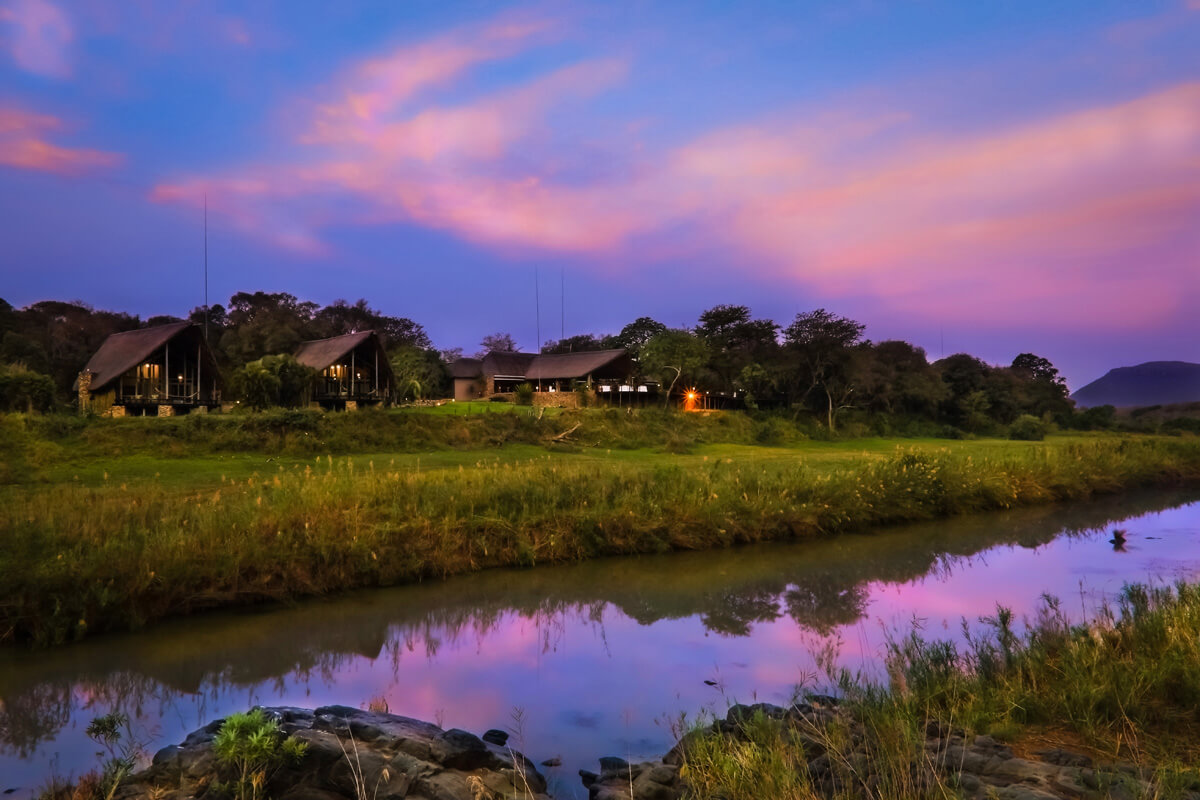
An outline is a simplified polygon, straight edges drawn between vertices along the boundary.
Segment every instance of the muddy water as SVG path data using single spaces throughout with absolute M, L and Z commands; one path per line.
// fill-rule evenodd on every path
M 52 773 L 78 775 L 96 763 L 96 748 L 83 733 L 90 718 L 117 708 L 128 713 L 150 752 L 231 711 L 258 705 L 384 704 L 394 712 L 480 733 L 491 727 L 518 729 L 517 746 L 538 761 L 558 755 L 564 766 L 547 770 L 561 797 L 585 796 L 574 773 L 600 756 L 655 757 L 670 747 L 672 719 L 736 701 L 783 701 L 816 671 L 814 653 L 833 642 L 844 665 L 868 671 L 876 669 L 887 634 L 919 623 L 930 636 L 958 637 L 962 621 L 993 613 L 998 603 L 1032 614 L 1042 593 L 1056 594 L 1076 617 L 1127 582 L 1200 578 L 1200 492 L 1149 494 L 945 521 L 818 541 L 750 547 L 727 551 L 597 561 L 576 566 L 495 572 L 439 583 L 360 593 L 283 609 L 206 616 L 45 652 L 0 652 L 0 790 L 18 789 L 8 797 L 27 797 Z M 1115 552 L 1107 540 L 1113 527 L 1128 529 L 1126 552 Z

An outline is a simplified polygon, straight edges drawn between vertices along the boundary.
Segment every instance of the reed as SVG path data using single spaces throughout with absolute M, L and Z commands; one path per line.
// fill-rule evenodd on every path
M 1000 607 L 983 633 L 969 637 L 965 646 L 924 638 L 916 633 L 897 638 L 889 647 L 889 683 L 881 684 L 845 671 L 829 670 L 842 698 L 838 716 L 823 725 L 790 722 L 754 713 L 731 725 L 695 725 L 685 739 L 683 771 L 691 798 L 814 797 L 879 798 L 945 798 L 958 796 L 956 764 L 940 762 L 927 745 L 930 736 L 986 733 L 1024 750 L 1057 746 L 1094 755 L 1098 763 L 1133 763 L 1149 781 L 1151 797 L 1190 797 L 1200 786 L 1196 743 L 1200 725 L 1200 584 L 1182 583 L 1172 586 L 1128 585 L 1112 603 L 1101 606 L 1086 623 L 1068 623 L 1057 600 L 1047 597 L 1039 614 L 1019 631 L 1011 613 Z M 820 759 L 822 779 L 814 777 L 814 758 Z
M 731 457 L 666 456 L 610 461 L 547 453 L 516 461 L 481 455 L 472 463 L 429 471 L 409 462 L 325 456 L 188 489 L 158 480 L 10 487 L 0 496 L 0 534 L 5 544 L 0 563 L 0 640 L 56 643 L 100 631 L 133 628 L 163 617 L 217 607 L 288 599 L 357 587 L 391 585 L 499 566 L 529 566 L 610 555 L 721 547 L 767 540 L 806 537 L 1033 503 L 1066 500 L 1137 487 L 1200 481 L 1200 443 L 1193 439 L 1110 438 L 994 448 L 972 442 L 950 449 L 895 447 L 889 455 L 847 455 L 812 466 L 812 460 L 763 448 Z

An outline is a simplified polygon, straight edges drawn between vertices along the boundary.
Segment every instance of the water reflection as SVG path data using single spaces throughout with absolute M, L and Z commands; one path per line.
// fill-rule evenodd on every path
M 1196 501 L 1196 491 L 1123 497 L 1067 507 L 1047 507 L 894 529 L 885 533 L 722 551 L 600 561 L 569 567 L 487 573 L 442 583 L 376 591 L 284 609 L 208 616 L 47 652 L 0 653 L 0 773 L 9 785 L 26 785 L 44 775 L 44 763 L 57 752 L 65 769 L 79 772 L 92 752 L 81 731 L 91 717 L 118 708 L 140 721 L 155 748 L 212 718 L 256 702 L 359 704 L 383 696 L 395 711 L 477 729 L 502 725 L 514 704 L 532 708 L 533 746 L 572 748 L 581 760 L 620 750 L 655 752 L 670 738 L 654 717 L 712 700 L 705 676 L 721 690 L 782 692 L 799 677 L 806 653 L 830 635 L 847 639 L 849 655 L 870 661 L 877 653 L 878 639 L 864 632 L 867 620 L 990 613 L 997 595 L 1032 601 L 1043 592 L 1069 594 L 1091 574 L 1138 579 L 1178 558 L 1200 557 L 1200 524 L 1191 505 L 1184 523 L 1192 544 L 1138 540 L 1139 527 L 1178 525 L 1169 515 L 1134 518 Z M 1128 554 L 1113 554 L 1106 540 L 1116 522 L 1128 530 Z M 1105 547 L 1074 550 L 1071 536 L 1084 534 Z

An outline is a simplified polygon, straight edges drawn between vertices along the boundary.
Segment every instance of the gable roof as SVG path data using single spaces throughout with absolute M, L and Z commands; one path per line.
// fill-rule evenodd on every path
M 191 328 L 199 332 L 199 327 L 189 322 L 180 322 L 133 330 L 110 335 L 83 368 L 93 374 L 90 391 L 98 392 L 143 361 L 170 341 Z M 207 365 L 220 380 L 211 354 L 207 353 Z M 78 379 L 74 386 L 78 389 Z
M 313 340 L 301 343 L 294 354 L 297 361 L 304 365 L 314 369 L 321 370 L 339 361 L 342 357 L 374 335 L 374 331 L 369 330 L 317 340 Z
M 610 349 L 610 350 L 555 354 L 535 354 L 497 351 L 489 352 L 483 359 L 467 358 L 457 359 L 448 366 L 453 378 L 471 378 L 486 375 L 520 378 L 534 380 L 579 379 L 595 373 L 611 365 L 619 368 L 619 362 L 630 359 L 625 349 Z
M 483 372 L 490 375 L 512 377 L 524 377 L 530 365 L 537 356 L 533 354 L 516 352 L 492 351 L 484 357 L 482 365 Z
M 542 354 L 535 358 L 526 374 L 527 378 L 537 380 L 572 379 L 584 378 L 623 359 L 628 359 L 627 351 L 623 349 L 556 354 Z
M 295 359 L 303 365 L 318 370 L 322 370 L 342 360 L 356 348 L 364 344 L 371 343 L 379 356 L 379 373 L 388 377 L 393 386 L 395 382 L 395 377 L 381 339 L 375 331 L 367 330 L 323 339 L 304 342 L 298 347 L 294 355 Z
M 468 358 L 464 357 L 455 360 L 448 365 L 448 370 L 452 378 L 475 378 L 482 376 L 482 360 L 475 358 Z

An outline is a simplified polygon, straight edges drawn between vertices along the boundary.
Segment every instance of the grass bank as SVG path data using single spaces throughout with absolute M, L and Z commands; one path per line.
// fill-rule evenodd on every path
M 1087 496 L 1138 487 L 1200 482 L 1200 440 L 1094 437 L 1033 443 L 955 442 L 952 447 L 883 441 L 861 451 L 851 442 L 794 449 L 710 446 L 710 453 L 681 456 L 640 451 L 551 454 L 542 449 L 476 452 L 473 461 L 429 468 L 413 458 L 314 457 L 190 483 L 174 483 L 155 478 L 10 486 L 0 494 L 0 531 L 5 544 L 0 564 L 0 640 L 53 643 L 209 608 L 288 599 L 357 587 L 397 584 L 499 566 L 566 562 L 606 555 L 724 547 L 741 543 L 831 534 L 854 529 Z
M 1172 587 L 1131 586 L 1086 624 L 1069 624 L 1056 601 L 1048 598 L 1038 618 L 1020 633 L 1004 608 L 988 621 L 989 631 L 971 638 L 965 647 L 912 635 L 890 645 L 888 686 L 831 671 L 843 694 L 839 712 L 818 723 L 754 714 L 692 731 L 681 748 L 691 797 L 733 800 L 768 797 L 796 800 L 823 797 L 890 798 L 943 798 L 963 795 L 968 760 L 938 758 L 975 734 L 987 734 L 1010 745 L 1018 756 L 1057 747 L 1095 759 L 1096 765 L 1125 763 L 1124 768 L 1086 770 L 1069 796 L 1188 797 L 1200 789 L 1197 736 L 1200 731 L 1200 585 L 1182 584 Z

